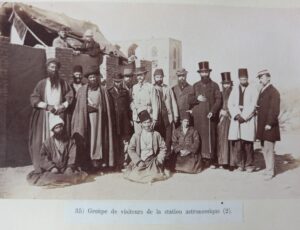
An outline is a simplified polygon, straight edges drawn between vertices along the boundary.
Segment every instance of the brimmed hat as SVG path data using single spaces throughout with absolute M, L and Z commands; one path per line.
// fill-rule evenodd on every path
M 85 77 L 87 78 L 89 75 L 96 75 L 100 76 L 100 71 L 98 66 L 89 66 L 87 69 L 87 70 L 84 76 Z
M 269 71 L 265 69 L 260 71 L 259 71 L 257 75 L 257 78 L 260 78 L 265 75 L 269 77 L 271 77 L 271 75 Z
M 133 75 L 139 75 L 144 74 L 148 72 L 148 69 L 147 71 L 145 67 L 138 67 L 137 69 L 136 67 L 133 73 Z
M 185 119 L 188 119 L 190 121 L 191 120 L 191 116 L 190 112 L 186 111 L 184 111 L 180 113 L 180 119 L 181 121 Z
M 138 115 L 138 116 L 140 123 L 141 123 L 147 120 L 151 119 L 151 117 L 147 110 L 145 110 L 141 111 Z
M 221 84 L 232 83 L 231 76 L 230 72 L 222 72 L 221 75 L 222 80 Z
M 238 76 L 239 78 L 243 77 L 247 77 L 248 79 L 248 72 L 247 68 L 241 68 L 239 69 L 238 70 Z
M 185 70 L 187 69 L 182 68 L 180 70 L 179 68 L 176 72 L 176 75 L 179 76 L 183 76 L 187 74 L 189 72 Z
M 213 70 L 209 68 L 209 62 L 207 61 L 202 61 L 204 62 L 200 62 L 198 63 L 199 69 L 197 72 L 200 73 L 202 71 L 211 71 Z
M 81 65 L 75 65 L 73 68 L 73 73 L 78 72 L 83 73 L 83 69 Z
M 53 130 L 56 126 L 60 124 L 63 125 L 64 125 L 64 121 L 60 118 L 61 117 L 57 115 L 55 116 L 51 119 L 50 119 L 49 123 L 49 127 L 52 132 Z
M 114 74 L 112 78 L 114 80 L 112 81 L 116 81 L 119 82 L 123 80 L 124 76 L 120 74 Z
M 47 58 L 46 65 L 47 66 L 51 63 L 56 63 L 57 67 L 60 68 L 61 66 L 61 64 L 57 58 L 49 58 L 48 60 Z
M 164 74 L 163 69 L 159 68 L 155 70 L 153 76 L 159 75 L 164 76 Z

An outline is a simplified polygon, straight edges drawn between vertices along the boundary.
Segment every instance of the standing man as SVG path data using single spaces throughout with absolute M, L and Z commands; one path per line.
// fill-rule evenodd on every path
M 200 72 L 201 80 L 197 82 L 193 85 L 193 91 L 190 97 L 189 102 L 192 108 L 192 112 L 194 119 L 194 127 L 199 133 L 201 141 L 201 154 L 206 167 L 217 168 L 214 164 L 216 159 L 216 141 L 217 127 L 219 115 L 219 111 L 221 107 L 222 103 L 222 97 L 217 83 L 211 80 L 210 76 L 210 72 L 212 71 L 209 67 L 209 62 L 205 61 L 198 63 L 199 67 L 198 74 Z
M 189 94 L 193 93 L 193 87 L 187 83 L 186 78 L 187 78 L 187 74 L 188 72 L 183 68 L 178 70 L 177 70 L 176 74 L 178 78 L 178 84 L 172 88 L 174 93 L 178 108 L 179 112 L 179 116 L 181 114 L 183 114 L 190 109 L 189 102 L 188 100 Z M 177 121 L 176 127 L 179 126 L 178 122 Z
M 58 48 L 72 48 L 70 44 L 67 41 L 67 35 L 69 30 L 66 26 L 62 26 L 59 30 L 58 33 L 58 37 L 53 40 L 52 46 Z
M 71 85 L 71 87 L 73 91 L 75 98 L 77 95 L 77 93 L 80 87 L 83 85 L 82 80 L 83 74 L 83 70 L 81 65 L 77 65 L 73 67 L 73 81 Z
M 76 139 L 78 145 L 83 146 L 83 154 L 88 153 L 89 156 L 82 156 L 86 161 L 88 157 L 90 158 L 93 169 L 98 170 L 102 165 L 102 168 L 115 166 L 115 157 L 114 153 L 115 143 L 112 120 L 111 106 L 109 102 L 109 98 L 108 93 L 105 87 L 101 86 L 100 81 L 100 72 L 98 66 L 92 66 L 85 76 L 88 80 L 87 84 L 82 86 L 78 91 L 76 104 L 72 119 L 72 134 Z
M 230 147 L 228 139 L 229 128 L 230 126 L 231 116 L 228 107 L 228 101 L 232 88 L 233 83 L 232 82 L 230 72 L 223 72 L 225 73 L 221 73 L 222 83 L 221 81 L 222 87 L 222 94 L 223 104 L 222 108 L 220 112 L 220 120 L 217 129 L 218 133 L 218 142 L 217 146 L 218 148 L 217 152 L 218 160 L 218 165 L 222 168 L 229 165 L 230 155 Z
M 77 93 L 79 89 L 83 84 L 82 82 L 82 78 L 83 70 L 81 65 L 77 65 L 73 67 L 73 82 L 71 83 L 71 87 L 73 91 L 74 97 L 72 104 L 69 107 L 69 111 L 71 114 L 72 117 L 73 113 L 73 112 L 75 108 L 76 103 Z
M 123 88 L 123 74 L 118 74 L 113 77 L 113 85 L 109 90 L 108 88 L 108 93 L 113 104 L 113 112 L 114 110 L 113 117 L 113 123 L 115 127 L 116 133 L 116 142 L 117 140 L 116 147 L 116 161 L 118 169 L 122 169 L 123 165 L 125 162 L 125 146 L 128 146 L 128 143 L 132 134 L 131 118 L 130 105 L 130 99 L 129 92 Z
M 228 139 L 232 141 L 232 149 L 231 166 L 238 166 L 239 171 L 243 171 L 246 169 L 247 172 L 254 172 L 253 160 L 254 154 L 253 144 L 255 140 L 255 113 L 258 94 L 256 88 L 248 83 L 248 72 L 246 68 L 238 69 L 238 74 L 240 82 L 238 86 L 234 87 L 229 97 L 228 104 L 229 111 L 231 115 L 231 121 L 229 131 Z
M 129 92 L 130 98 L 132 94 L 133 82 L 133 69 L 128 67 L 125 67 L 122 74 L 124 78 L 123 79 L 123 88 L 127 90 Z
M 157 123 L 158 118 L 158 114 L 159 102 L 157 93 L 155 87 L 151 84 L 147 82 L 145 82 L 145 78 L 146 74 L 148 71 L 143 67 L 139 67 L 135 69 L 134 74 L 137 78 L 138 83 L 133 86 L 132 95 L 132 100 L 131 105 L 132 115 L 134 123 L 134 131 L 137 132 L 141 131 L 141 126 L 138 115 L 140 111 L 147 110 L 150 115 L 152 119 L 152 123 L 151 128 L 155 129 L 154 128 Z
M 260 92 L 257 105 L 258 109 L 257 126 L 257 138 L 261 141 L 263 148 L 262 150 L 266 164 L 266 168 L 264 172 L 266 180 L 269 180 L 275 176 L 275 166 L 274 149 L 276 141 L 280 141 L 280 133 L 279 122 L 278 118 L 280 111 L 280 94 L 276 88 L 270 83 L 271 79 L 271 75 L 268 70 L 263 70 L 258 73 L 258 77 L 260 82 L 262 86 L 262 90 Z
M 56 58 L 49 58 L 46 63 L 47 73 L 47 77 L 39 81 L 33 91 L 30 97 L 30 101 L 33 111 L 30 119 L 29 130 L 29 152 L 36 172 L 40 171 L 39 161 L 40 163 L 40 150 L 43 142 L 48 138 L 54 134 L 49 127 L 50 122 L 57 116 L 59 116 L 64 120 L 65 124 L 65 129 L 69 135 L 70 131 L 70 122 L 71 118 L 69 113 L 66 113 L 66 109 L 71 105 L 74 96 L 71 88 L 67 82 L 59 77 L 59 73 L 60 63 Z
M 172 136 L 173 124 L 177 122 L 179 118 L 178 109 L 175 98 L 174 93 L 170 87 L 163 83 L 164 74 L 163 69 L 156 69 L 154 72 L 154 86 L 157 91 L 159 99 L 159 110 L 158 123 L 156 127 L 156 131 L 157 131 L 161 134 L 165 141 L 167 148 L 167 156 L 169 156 L 171 152 Z

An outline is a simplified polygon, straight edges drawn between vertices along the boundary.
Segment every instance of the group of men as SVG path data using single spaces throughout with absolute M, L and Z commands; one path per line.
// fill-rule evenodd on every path
M 274 159 L 274 150 L 275 142 L 280 140 L 279 123 L 278 118 L 279 114 L 280 94 L 270 82 L 271 76 L 266 69 L 257 74 L 262 87 L 260 91 L 248 82 L 248 69 L 239 69 L 238 73 L 240 83 L 234 87 L 229 72 L 221 73 L 222 89 L 210 77 L 211 70 L 207 61 L 200 62 L 198 72 L 202 78 L 192 86 L 187 83 L 187 70 L 181 69 L 177 70 L 178 84 L 172 88 L 164 83 L 164 70 L 159 68 L 155 70 L 153 76 L 153 84 L 145 81 L 147 70 L 143 67 L 127 67 L 113 77 L 113 87 L 107 88 L 101 84 L 99 66 L 89 68 L 83 76 L 82 66 L 74 66 L 72 85 L 59 77 L 60 63 L 56 58 L 47 59 L 47 77 L 38 83 L 30 98 L 33 111 L 30 122 L 29 149 L 35 170 L 28 175 L 28 180 L 31 184 L 42 185 L 61 183 L 77 183 L 86 179 L 86 172 L 123 171 L 126 179 L 137 182 L 144 183 L 167 179 L 171 172 L 197 173 L 208 167 L 213 168 L 236 168 L 241 171 L 254 172 L 253 142 L 258 139 L 262 142 L 264 156 L 267 169 L 263 171 L 267 179 L 271 179 L 275 174 Z M 81 83 L 85 76 L 87 84 Z

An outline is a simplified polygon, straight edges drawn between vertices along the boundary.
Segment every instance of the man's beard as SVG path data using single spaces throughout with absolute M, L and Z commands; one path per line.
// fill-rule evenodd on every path
M 81 82 L 81 78 L 77 78 L 73 77 L 73 82 L 76 84 L 80 84 Z
M 132 89 L 132 85 L 133 85 L 131 81 L 124 81 L 124 83 L 126 86 L 126 87 L 130 89 L 131 87 Z
M 246 87 L 250 84 L 247 82 L 245 83 L 240 83 L 241 86 Z
M 178 83 L 181 88 L 184 88 L 187 84 L 188 83 L 184 80 L 178 80 Z
M 58 88 L 59 82 L 59 76 L 58 72 L 48 72 L 47 74 L 50 80 L 51 86 L 53 88 Z
M 161 80 L 157 80 L 156 82 L 155 80 L 155 85 L 161 86 L 163 83 L 163 81 Z
M 99 82 L 97 81 L 93 82 L 88 82 L 88 87 L 93 90 L 96 90 L 99 86 Z
M 54 132 L 53 137 L 57 140 L 61 141 L 65 141 L 66 137 L 64 134 L 64 133 L 63 129 L 61 132 Z
M 210 77 L 208 76 L 204 77 L 201 77 L 201 81 L 205 84 L 209 83 L 210 81 Z

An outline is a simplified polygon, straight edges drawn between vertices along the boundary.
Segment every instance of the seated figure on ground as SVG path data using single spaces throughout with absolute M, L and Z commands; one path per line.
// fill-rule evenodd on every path
M 79 183 L 84 181 L 87 177 L 87 173 L 83 172 L 80 168 L 76 167 L 75 163 L 76 153 L 76 146 L 74 140 L 69 138 L 64 131 L 64 121 L 57 115 L 50 123 L 50 128 L 54 135 L 44 141 L 40 151 L 40 159 L 39 164 L 41 169 L 39 172 L 33 171 L 27 176 L 27 179 L 30 184 L 39 186 L 52 185 L 69 185 Z
M 172 138 L 173 146 L 173 150 L 175 154 L 175 170 L 178 172 L 193 173 L 197 173 L 202 170 L 201 157 L 199 150 L 200 144 L 199 135 L 197 131 L 190 125 L 190 112 L 182 112 L 180 115 L 181 122 L 181 126 L 176 129 L 173 134 Z
M 152 120 L 147 110 L 143 110 L 138 115 L 142 130 L 133 134 L 128 147 L 128 153 L 131 159 L 131 161 L 124 173 L 124 178 L 134 182 L 145 183 L 151 183 L 155 181 L 165 180 L 169 177 L 168 173 L 165 171 L 164 164 L 167 149 L 164 140 L 158 132 L 152 130 L 151 125 Z

